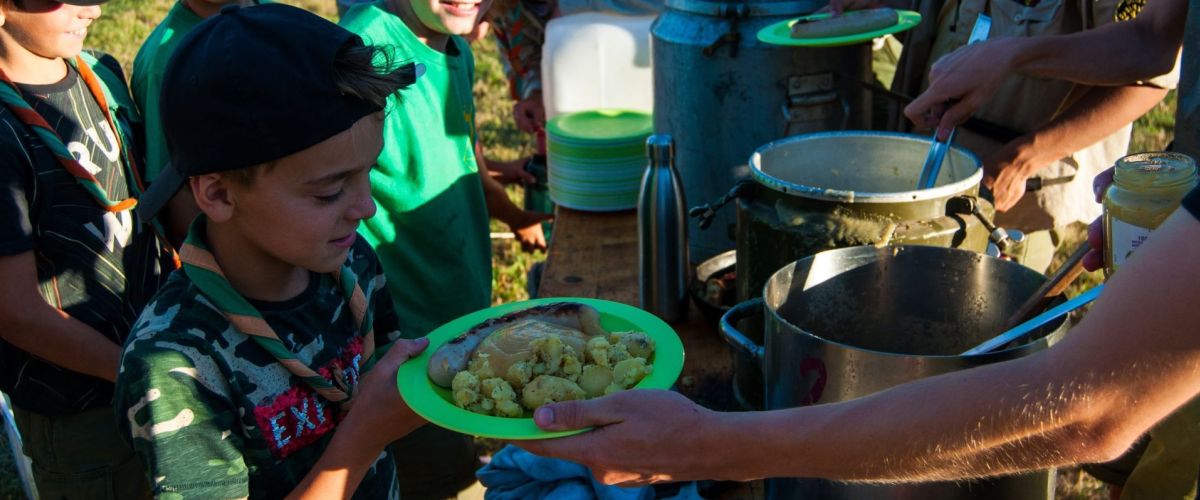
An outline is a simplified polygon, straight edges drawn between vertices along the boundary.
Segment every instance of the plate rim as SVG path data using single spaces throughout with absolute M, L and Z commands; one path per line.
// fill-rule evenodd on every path
M 561 437 L 587 432 L 588 428 L 568 431 L 544 431 L 537 427 L 532 418 L 512 418 L 473 414 L 448 402 L 433 390 L 427 375 L 428 361 L 437 348 L 479 322 L 522 309 L 554 302 L 577 302 L 595 307 L 603 314 L 614 314 L 614 308 L 622 319 L 642 327 L 644 322 L 648 322 L 657 329 L 664 329 L 672 334 L 664 339 L 655 337 L 660 350 L 664 340 L 676 346 L 680 355 L 677 359 L 655 360 L 653 373 L 634 387 L 637 388 L 669 389 L 681 375 L 686 355 L 680 338 L 673 328 L 653 314 L 631 305 L 610 300 L 575 297 L 551 297 L 508 303 L 472 312 L 444 324 L 429 333 L 430 343 L 422 354 L 403 363 L 397 371 L 397 388 L 406 404 L 419 416 L 431 423 L 461 433 L 494 439 L 515 440 L 531 440 Z M 464 426 L 457 422 L 445 422 L 437 413 L 447 410 L 469 413 L 471 420 L 476 420 L 490 428 L 481 430 L 472 425 Z
M 836 37 L 814 38 L 804 38 L 778 37 L 773 33 L 782 27 L 790 31 L 791 26 L 799 20 L 825 16 L 829 13 L 817 13 L 791 18 L 771 24 L 759 30 L 755 37 L 761 42 L 773 45 L 782 46 L 811 47 L 837 47 L 862 43 L 878 37 L 911 29 L 921 22 L 922 18 L 921 13 L 911 10 L 897 8 L 898 18 L 897 24 L 877 30 L 851 35 L 844 35 Z

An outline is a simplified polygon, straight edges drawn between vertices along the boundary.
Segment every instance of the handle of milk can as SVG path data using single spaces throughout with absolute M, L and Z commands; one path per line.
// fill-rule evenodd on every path
M 725 341 L 739 351 L 753 357 L 757 362 L 761 363 L 764 357 L 765 348 L 751 340 L 734 326 L 740 321 L 754 315 L 761 314 L 765 303 L 762 298 L 756 298 L 735 305 L 720 318 L 720 328 L 721 334 Z
M 729 192 L 712 202 L 691 208 L 688 213 L 689 217 L 700 219 L 698 224 L 700 229 L 706 229 L 710 226 L 718 211 L 732 201 L 740 197 L 750 186 L 754 184 L 754 181 L 747 179 L 736 182 Z

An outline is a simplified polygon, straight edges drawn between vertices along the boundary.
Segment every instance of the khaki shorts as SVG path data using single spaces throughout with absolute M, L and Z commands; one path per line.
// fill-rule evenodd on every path
M 49 417 L 13 408 L 16 424 L 22 436 L 24 453 L 31 458 L 33 475 L 40 499 L 142 499 L 151 497 L 147 476 L 144 468 L 127 441 L 119 433 L 112 407 L 91 409 L 76 415 Z

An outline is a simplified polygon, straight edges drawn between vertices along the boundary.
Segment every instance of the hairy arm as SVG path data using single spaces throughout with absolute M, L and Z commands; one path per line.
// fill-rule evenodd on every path
M 1182 210 L 1173 215 L 1122 271 L 1113 276 L 1106 290 L 1083 321 L 1059 344 L 1035 356 L 924 380 L 846 403 L 740 417 L 753 420 L 751 439 L 786 458 L 770 463 L 757 459 L 764 472 L 852 480 L 905 481 L 977 477 L 1072 463 L 1112 459 L 1125 450 L 1141 433 L 1200 392 L 1200 339 L 1195 334 L 1200 315 L 1192 300 L 1200 291 L 1200 255 L 1193 250 L 1200 237 L 1200 222 Z
M 88 325 L 49 305 L 38 292 L 35 262 L 32 251 L 19 254 L 0 257 L 0 275 L 5 277 L 0 283 L 0 325 L 0 337 L 18 348 L 61 367 L 110 381 L 116 381 L 121 351 L 119 346 Z
M 921 380 L 848 402 L 768 412 L 714 413 L 668 391 L 629 391 L 594 400 L 557 403 L 534 414 L 539 426 L 553 430 L 597 426 L 595 431 L 568 438 L 518 443 L 534 452 L 578 461 L 592 467 L 597 477 L 613 485 L 696 479 L 748 479 L 785 476 L 818 477 L 849 481 L 898 482 L 970 478 L 1071 463 L 1107 460 L 1118 455 L 1141 433 L 1200 392 L 1200 338 L 1195 335 L 1200 313 L 1193 300 L 1200 292 L 1200 254 L 1193 250 L 1200 237 L 1200 222 L 1182 210 L 1173 215 L 1115 276 L 1085 319 L 1060 344 L 1033 356 Z
M 997 209 L 1004 211 L 1014 206 L 1024 193 L 1026 180 L 1047 166 L 1105 138 L 1149 111 L 1167 95 L 1167 89 L 1132 85 L 1112 87 L 1092 87 L 1066 110 L 1042 128 L 1011 141 L 998 151 L 985 159 L 985 185 L 994 192 Z
M 922 127 L 947 129 L 964 121 L 994 95 L 1006 75 L 1016 73 L 1096 85 L 1122 85 L 1170 72 L 1182 43 L 1187 13 L 1187 0 L 1156 0 L 1147 4 L 1137 18 L 1073 34 L 1024 38 L 1000 38 L 964 47 L 942 58 L 930 68 L 930 87 L 905 108 L 905 115 Z M 954 102 L 943 114 L 934 111 L 948 102 Z

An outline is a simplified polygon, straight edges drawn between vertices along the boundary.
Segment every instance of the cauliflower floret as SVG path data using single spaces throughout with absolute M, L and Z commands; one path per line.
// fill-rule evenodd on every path
M 562 363 L 561 374 L 568 379 L 577 382 L 582 370 L 582 366 L 578 358 L 571 351 L 569 355 L 565 356 Z

